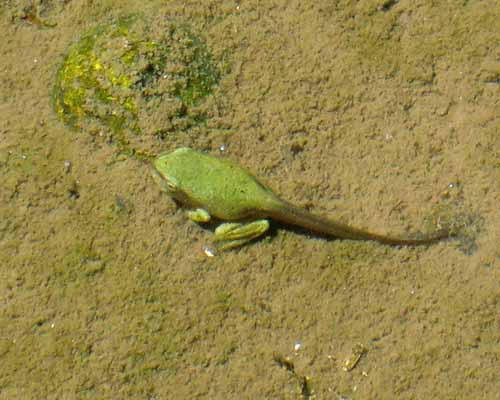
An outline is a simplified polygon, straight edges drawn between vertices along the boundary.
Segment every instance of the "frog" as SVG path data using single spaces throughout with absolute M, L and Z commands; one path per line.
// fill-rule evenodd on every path
M 437 230 L 433 233 L 418 236 L 394 237 L 368 231 L 318 215 L 294 205 L 278 196 L 273 190 L 260 181 L 246 169 L 226 158 L 216 156 L 186 147 L 182 147 L 173 151 L 160 154 L 152 162 L 152 176 L 162 190 L 187 209 L 188 218 L 198 223 L 220 222 L 214 231 L 213 242 L 216 251 L 223 251 L 240 247 L 264 235 L 270 228 L 270 220 L 300 227 L 325 236 L 343 239 L 375 241 L 385 245 L 402 246 L 428 245 L 449 237 L 451 233 L 445 229 Z

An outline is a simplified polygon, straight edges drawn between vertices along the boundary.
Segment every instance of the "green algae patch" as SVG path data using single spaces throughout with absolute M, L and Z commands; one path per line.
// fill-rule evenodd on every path
M 66 124 L 74 129 L 87 131 L 116 144 L 122 152 L 146 158 L 154 154 L 155 147 L 171 133 L 188 130 L 206 122 L 214 103 L 208 100 L 219 82 L 221 73 L 206 43 L 185 24 L 163 17 L 147 18 L 136 15 L 125 17 L 113 22 L 98 26 L 83 34 L 79 40 L 71 46 L 57 72 L 53 92 L 53 107 L 59 118 Z

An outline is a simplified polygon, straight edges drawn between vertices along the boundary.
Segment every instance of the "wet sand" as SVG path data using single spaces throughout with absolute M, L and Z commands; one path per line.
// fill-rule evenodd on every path
M 36 2 L 38 9 L 30 10 L 30 1 L 6 2 L 0 9 L 0 179 L 0 399 L 83 399 L 87 398 L 182 399 L 332 399 L 495 399 L 500 389 L 498 370 L 500 355 L 500 122 L 499 5 L 494 1 L 419 3 L 371 1 L 348 2 L 288 1 L 188 1 L 150 2 L 147 10 L 130 1 L 96 1 Z M 208 259 L 202 251 L 212 232 L 189 221 L 182 210 L 157 188 L 145 163 L 119 154 L 116 147 L 86 133 L 73 131 L 59 121 L 50 104 L 55 74 L 69 45 L 93 25 L 137 11 L 183 20 L 199 32 L 217 57 L 226 57 L 230 66 L 217 88 L 217 111 L 206 126 L 172 135 L 157 145 L 162 152 L 185 146 L 224 155 L 247 167 L 284 198 L 296 204 L 362 228 L 393 235 L 432 230 L 442 224 L 457 226 L 459 237 L 426 247 L 391 247 L 369 242 L 331 240 L 275 223 L 267 238 Z M 364 353 L 349 372 L 344 366 L 361 347 Z

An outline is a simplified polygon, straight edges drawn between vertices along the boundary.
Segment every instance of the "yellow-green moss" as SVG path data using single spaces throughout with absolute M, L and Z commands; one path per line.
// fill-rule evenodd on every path
M 210 95 L 220 78 L 220 72 L 204 41 L 195 35 L 187 25 L 159 17 L 147 19 L 143 16 L 132 15 L 122 18 L 114 22 L 96 27 L 87 32 L 70 48 L 57 72 L 53 93 L 53 106 L 59 118 L 71 127 L 100 135 L 117 144 L 121 151 L 132 154 L 151 149 L 151 141 L 155 141 L 169 133 L 188 129 L 205 121 L 207 117 L 206 109 L 200 106 L 204 98 Z

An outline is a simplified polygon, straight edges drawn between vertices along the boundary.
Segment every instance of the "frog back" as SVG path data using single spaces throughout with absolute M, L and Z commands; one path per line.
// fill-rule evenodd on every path
M 167 162 L 170 176 L 174 176 L 184 199 L 189 199 L 190 207 L 199 207 L 208 211 L 211 216 L 226 220 L 237 220 L 266 215 L 266 211 L 274 206 L 278 200 L 272 191 L 260 182 L 245 169 L 227 160 L 219 158 L 187 148 L 181 148 L 172 153 L 172 159 Z

